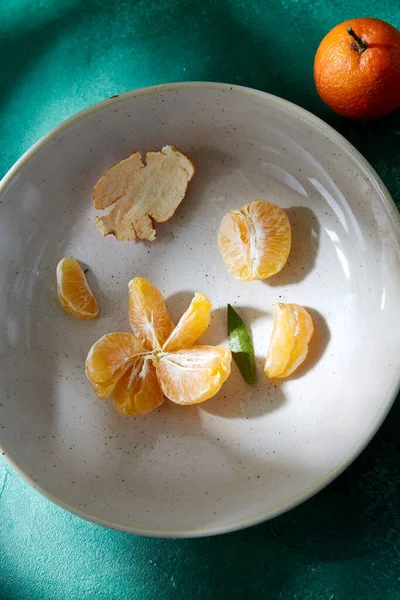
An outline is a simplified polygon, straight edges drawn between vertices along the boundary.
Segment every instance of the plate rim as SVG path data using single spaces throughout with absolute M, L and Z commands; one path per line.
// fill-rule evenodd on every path
M 92 105 L 76 113 L 52 129 L 29 148 L 22 155 L 6 173 L 0 181 L 0 196 L 4 192 L 22 167 L 41 149 L 68 127 L 107 106 L 120 103 L 127 99 L 168 91 L 173 92 L 190 89 L 212 89 L 216 91 L 248 95 L 259 99 L 268 106 L 274 105 L 287 111 L 302 121 L 310 124 L 334 142 L 351 157 L 368 177 L 377 192 L 383 209 L 388 217 L 397 238 L 397 245 L 400 252 L 400 214 L 387 188 L 375 170 L 357 149 L 343 136 L 332 127 L 311 112 L 287 100 L 260 90 L 234 84 L 202 81 L 175 82 L 137 88 L 108 98 Z M 200 528 L 176 530 L 147 529 L 133 524 L 116 523 L 93 515 L 65 502 L 55 494 L 39 484 L 19 466 L 18 461 L 0 440 L 0 449 L 2 458 L 16 473 L 36 491 L 53 503 L 76 516 L 101 526 L 127 533 L 143 536 L 163 538 L 193 538 L 223 534 L 239 530 L 265 522 L 296 507 L 316 494 L 338 477 L 363 451 L 378 431 L 393 405 L 400 387 L 400 372 L 389 390 L 378 414 L 368 430 L 359 439 L 347 456 L 313 485 L 285 503 L 281 503 L 274 508 L 228 524 Z

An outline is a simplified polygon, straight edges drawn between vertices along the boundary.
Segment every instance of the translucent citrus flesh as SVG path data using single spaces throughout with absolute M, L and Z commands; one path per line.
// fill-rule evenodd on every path
M 161 388 L 166 397 L 177 404 L 188 405 L 199 403 L 208 399 L 217 393 L 230 374 L 231 360 L 231 352 L 226 346 L 198 346 L 190 349 L 185 349 L 172 353 L 168 353 L 155 361 L 156 371 Z
M 88 354 L 85 367 L 87 376 L 91 383 L 108 383 L 119 370 L 121 375 L 124 367 L 135 358 L 142 355 L 147 352 L 142 342 L 134 334 L 127 332 L 118 332 L 105 335 L 94 344 Z
M 246 281 L 252 279 L 252 263 L 250 253 L 250 231 L 244 215 L 241 211 L 232 211 L 224 216 L 221 223 L 218 236 L 218 246 L 222 257 L 228 270 L 235 278 Z
M 129 319 L 131 327 L 136 336 L 142 340 L 147 348 L 153 350 L 160 350 L 174 328 L 174 325 L 169 313 L 164 299 L 160 291 L 150 282 L 144 278 L 136 277 L 129 282 Z
M 304 307 L 296 304 L 292 304 L 276 303 L 274 310 L 274 324 L 268 353 L 264 369 L 266 375 L 270 378 L 281 378 L 286 377 L 293 373 L 304 361 L 308 352 L 308 345 L 313 334 L 314 329 L 311 317 Z
M 280 376 L 282 377 L 286 377 L 293 373 L 304 361 L 306 359 L 308 352 L 308 346 L 314 332 L 314 328 L 311 316 L 309 314 L 303 307 L 297 305 L 293 305 L 293 309 L 296 315 L 296 332 L 294 346 L 289 360 L 284 370 Z
M 66 257 L 58 263 L 56 271 L 58 296 L 61 304 L 65 311 L 78 318 L 85 320 L 89 320 L 95 318 L 99 312 L 99 308 L 96 300 L 87 282 L 85 274 L 78 262 L 74 258 Z
M 104 336 L 94 344 L 86 359 L 86 372 L 95 392 L 101 400 L 112 395 L 115 408 L 120 413 L 129 416 L 145 414 L 161 405 L 165 395 L 173 401 L 183 405 L 197 403 L 206 400 L 218 392 L 230 373 L 231 353 L 227 347 L 192 346 L 206 329 L 210 321 L 211 304 L 207 297 L 202 294 L 195 295 L 188 309 L 174 328 L 162 295 L 150 282 L 140 277 L 130 281 L 129 316 L 134 333 L 112 333 Z
M 269 202 L 262 200 L 256 200 L 243 207 L 240 211 L 236 210 L 232 211 L 223 217 L 218 236 L 218 246 L 223 259 L 228 270 L 235 278 L 246 281 L 251 280 L 264 279 L 278 273 L 286 262 L 289 255 L 291 243 L 291 229 L 289 220 L 285 212 L 279 207 Z
M 126 370 L 130 368 L 131 363 L 127 363 L 125 366 L 118 369 L 110 379 L 104 382 L 95 382 L 91 381 L 93 389 L 98 397 L 102 400 L 106 400 L 112 393 L 118 381 L 122 376 Z
M 163 403 L 164 397 L 157 379 L 156 369 L 149 358 L 140 358 L 135 360 L 131 368 L 120 378 L 115 387 L 113 394 L 113 403 L 116 410 L 122 414 L 128 416 L 134 416 L 146 414 L 152 411 Z
M 207 329 L 210 323 L 211 303 L 205 295 L 196 293 L 188 309 L 182 316 L 179 322 L 163 346 L 163 351 L 169 352 L 192 347 L 198 339 Z

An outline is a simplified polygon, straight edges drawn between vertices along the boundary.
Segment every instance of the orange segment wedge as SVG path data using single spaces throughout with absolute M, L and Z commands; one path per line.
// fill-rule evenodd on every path
M 104 382 L 91 382 L 94 391 L 100 400 L 106 400 L 113 392 L 118 381 L 122 376 L 126 370 L 131 366 L 128 362 L 125 366 L 118 369 L 110 379 Z
M 120 413 L 127 416 L 134 416 L 146 414 L 152 411 L 163 403 L 164 398 L 157 379 L 156 369 L 149 358 L 144 359 L 140 358 L 135 360 L 132 366 L 119 380 L 116 385 L 113 395 L 113 403 L 116 410 Z
M 136 336 L 142 340 L 148 349 L 156 350 L 161 348 L 173 330 L 174 326 L 166 305 L 165 301 L 160 291 L 149 281 L 140 277 L 136 277 L 129 282 L 129 319 L 131 327 Z
M 163 351 L 169 352 L 192 347 L 198 339 L 207 329 L 210 323 L 211 303 L 205 294 L 196 293 L 188 309 L 182 316 L 178 324 L 172 332 L 163 346 Z
M 124 367 L 138 357 L 147 354 L 142 342 L 132 333 L 126 332 L 117 332 L 105 335 L 96 342 L 90 350 L 87 357 L 85 366 L 87 377 L 92 384 L 108 384 L 113 377 L 119 373 L 122 377 Z
M 264 369 L 266 375 L 270 378 L 281 378 L 286 377 L 293 373 L 304 361 L 308 352 L 308 346 L 314 331 L 313 323 L 311 317 L 304 307 L 297 304 L 293 304 L 277 303 L 274 308 L 274 324 L 268 353 Z
M 229 272 L 236 278 L 244 281 L 264 279 L 278 273 L 287 261 L 291 245 L 291 229 L 288 217 L 280 207 L 264 200 L 256 200 L 244 206 L 241 210 L 234 210 L 223 217 L 218 236 L 218 248 Z
M 231 352 L 226 346 L 198 346 L 191 349 L 186 349 L 167 354 L 155 360 L 155 364 L 159 383 L 163 392 L 168 399 L 180 405 L 189 405 L 202 402 L 210 398 L 217 393 L 230 374 L 231 360 Z
M 89 320 L 95 318 L 99 312 L 99 308 L 96 300 L 87 282 L 85 274 L 76 259 L 69 257 L 65 257 L 58 263 L 56 271 L 58 296 L 61 304 L 65 311 L 78 318 L 85 320 Z

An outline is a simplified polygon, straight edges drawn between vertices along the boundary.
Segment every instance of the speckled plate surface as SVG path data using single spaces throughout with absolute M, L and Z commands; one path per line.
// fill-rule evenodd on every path
M 104 525 L 147 535 L 197 536 L 233 530 L 272 517 L 297 504 L 331 480 L 360 452 L 384 419 L 398 388 L 400 368 L 400 255 L 398 214 L 383 184 L 358 152 L 323 122 L 290 103 L 256 91 L 216 84 L 179 84 L 136 91 L 101 103 L 67 121 L 34 146 L 1 182 L 0 203 L 0 437 L 7 461 L 40 492 L 70 511 Z M 153 414 L 137 419 L 124 418 L 113 411 L 112 402 L 97 401 L 84 375 L 84 361 L 90 345 L 104 333 L 127 329 L 127 283 L 136 274 L 147 277 L 164 292 L 174 319 L 178 319 L 196 290 L 208 294 L 213 303 L 212 323 L 203 340 L 208 343 L 226 343 L 226 303 L 232 302 L 252 329 L 260 377 L 253 387 L 244 383 L 236 368 L 218 396 L 197 407 L 182 408 L 167 402 Z M 118 243 L 113 237 L 103 238 L 93 224 L 92 186 L 108 167 L 137 149 L 156 149 L 168 143 L 178 146 L 193 159 L 198 169 L 187 196 L 171 221 L 157 226 L 158 238 L 154 243 Z M 293 250 L 282 273 L 264 282 L 240 283 L 229 276 L 217 251 L 216 234 L 221 217 L 228 211 L 256 198 L 266 198 L 286 209 L 293 229 Z M 307 363 L 295 376 L 274 386 L 263 376 L 262 367 L 272 327 L 272 306 L 277 299 L 309 306 L 317 329 Z M 60 257 L 72 255 L 89 267 L 88 279 L 101 305 L 101 316 L 92 322 L 80 322 L 62 311 L 56 297 L 55 269 Z

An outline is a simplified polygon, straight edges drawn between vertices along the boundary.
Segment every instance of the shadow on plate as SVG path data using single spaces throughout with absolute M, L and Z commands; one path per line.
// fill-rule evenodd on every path
M 203 198 L 212 196 L 215 202 L 224 204 L 226 200 L 226 195 L 215 196 L 213 184 L 221 179 L 228 181 L 234 171 L 238 170 L 239 164 L 235 156 L 217 149 L 210 145 L 193 149 L 185 148 L 196 167 L 196 173 L 189 185 L 185 199 L 181 202 L 172 218 L 163 223 L 156 223 L 157 241 L 174 239 L 179 237 L 181 228 L 186 231 L 193 222 L 201 223 L 203 218 L 202 213 L 205 209 L 206 204 Z M 216 244 L 219 225 L 218 218 L 215 223 L 215 242 Z M 196 246 L 206 244 L 203 240 L 199 239 Z
M 232 366 L 231 375 L 219 393 L 206 402 L 201 405 L 201 410 L 212 415 L 224 418 L 233 419 L 256 419 L 265 414 L 277 411 L 285 404 L 285 397 L 284 392 L 280 386 L 268 380 L 264 374 L 262 368 L 263 363 L 265 359 L 257 358 L 257 381 L 251 385 L 245 382 L 239 370 L 233 361 Z

